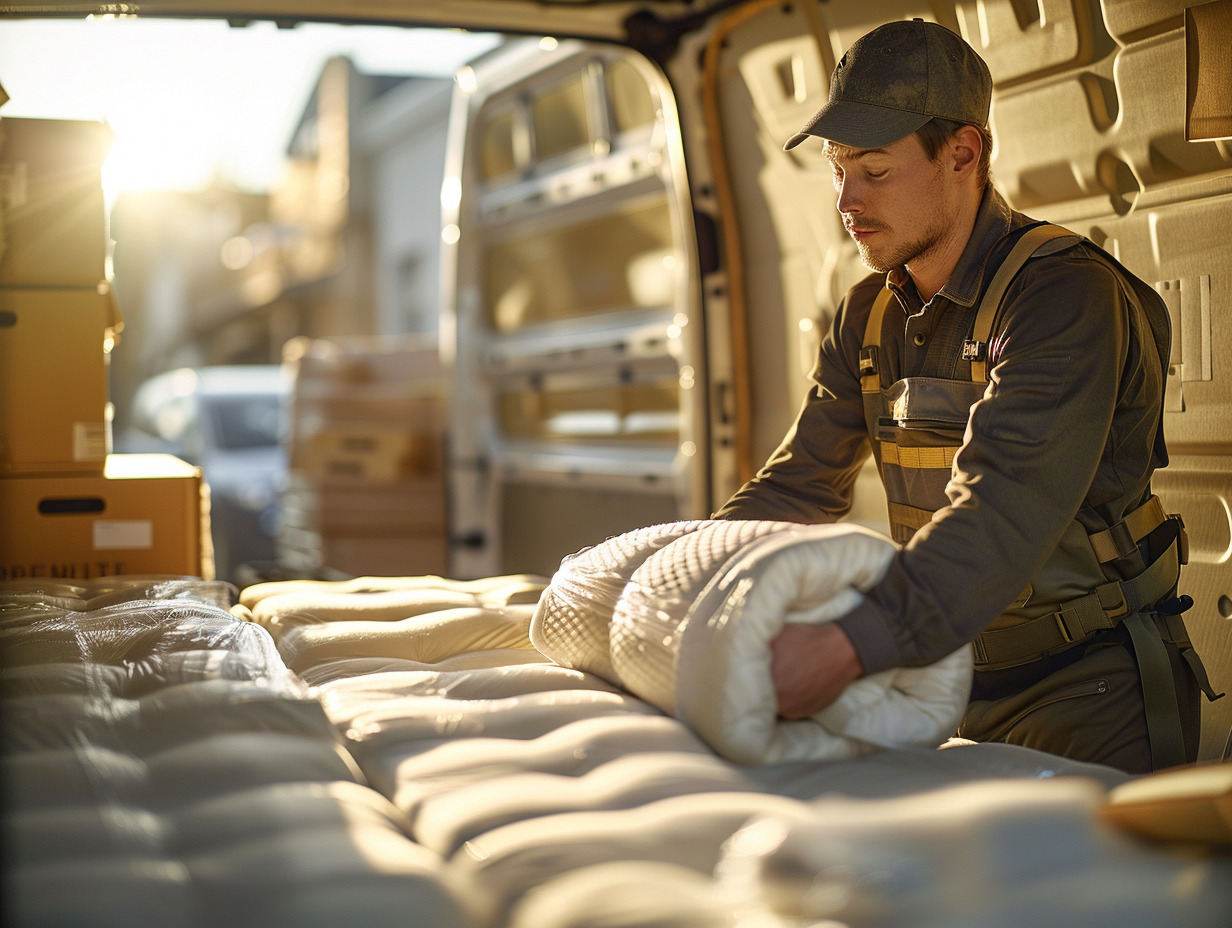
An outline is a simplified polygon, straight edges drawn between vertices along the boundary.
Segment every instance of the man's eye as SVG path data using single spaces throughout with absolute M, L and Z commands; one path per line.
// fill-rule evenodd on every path
M 887 171 L 883 169 L 878 171 L 867 171 L 866 173 L 869 178 L 876 179 L 880 178 L 886 175 Z

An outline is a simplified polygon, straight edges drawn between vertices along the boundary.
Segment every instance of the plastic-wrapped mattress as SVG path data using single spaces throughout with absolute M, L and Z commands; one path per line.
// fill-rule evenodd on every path
M 414 910 L 430 924 L 466 925 L 441 857 L 409 840 L 397 808 L 370 787 L 308 686 L 286 667 L 267 631 L 227 610 L 234 591 L 203 581 L 113 578 L 92 585 L 25 581 L 0 588 L 0 759 L 4 788 L 4 924 L 29 926 L 398 925 Z

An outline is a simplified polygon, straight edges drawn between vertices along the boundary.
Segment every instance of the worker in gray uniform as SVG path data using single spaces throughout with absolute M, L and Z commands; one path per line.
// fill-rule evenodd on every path
M 847 292 L 821 348 L 810 389 L 793 427 L 762 469 L 714 517 L 824 523 L 849 511 L 856 475 L 871 452 L 887 494 L 892 537 L 902 545 L 884 577 L 851 612 L 828 625 L 788 625 L 772 644 L 772 671 L 780 716 L 801 719 L 828 705 L 854 678 L 893 667 L 926 665 L 970 642 L 976 663 L 971 702 L 957 734 L 976 741 L 1003 741 L 1139 773 L 1195 760 L 1198 748 L 1200 688 L 1213 696 L 1179 617 L 1190 601 L 1176 589 L 1185 553 L 1184 527 L 1150 492 L 1151 473 L 1167 463 L 1161 408 L 1171 339 L 1166 308 L 1156 293 L 1091 241 L 1012 210 L 989 182 L 991 76 L 985 63 L 958 35 L 938 24 L 916 20 L 882 25 L 855 42 L 833 71 L 829 101 L 785 147 L 820 139 L 832 168 L 840 215 L 871 274 Z

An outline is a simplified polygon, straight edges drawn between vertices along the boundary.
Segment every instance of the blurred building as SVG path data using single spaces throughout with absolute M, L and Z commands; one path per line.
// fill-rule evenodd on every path
M 110 233 L 115 242 L 113 268 L 116 290 L 128 326 L 112 358 L 112 395 L 119 427 L 135 388 L 148 376 L 173 367 L 213 364 L 279 362 L 284 342 L 300 334 L 312 338 L 436 332 L 441 191 L 451 80 L 365 75 L 344 57 L 327 61 L 288 144 L 286 170 L 278 186 L 267 195 L 238 192 L 219 182 L 200 192 L 123 194 L 111 211 Z

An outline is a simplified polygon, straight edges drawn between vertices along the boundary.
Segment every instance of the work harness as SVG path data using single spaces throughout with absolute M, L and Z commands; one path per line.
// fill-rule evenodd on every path
M 1097 633 L 1123 625 L 1130 635 L 1142 681 L 1153 760 L 1156 769 L 1184 762 L 1177 693 L 1163 635 L 1176 644 L 1208 697 L 1216 699 L 1178 614 L 1192 602 L 1176 596 L 1180 567 L 1187 562 L 1187 537 L 1180 515 L 1166 513 L 1159 498 L 1153 494 L 1114 525 L 1091 535 L 1075 517 L 1033 581 L 972 643 L 976 670 L 999 670 L 1022 665 L 1085 643 Z M 969 335 L 954 329 L 932 347 L 970 363 L 970 377 L 907 377 L 881 387 L 881 341 L 883 317 L 895 294 L 884 286 L 871 307 L 859 360 L 864 412 L 873 452 L 886 492 L 892 538 L 903 545 L 950 502 L 945 492 L 973 405 L 986 391 L 989 339 L 1009 283 L 1032 255 L 1063 250 L 1085 239 L 1057 225 L 1041 223 L 1022 230 L 981 297 Z M 1166 310 L 1152 290 L 1131 285 L 1130 299 L 1154 302 L 1160 324 L 1166 324 Z M 1156 532 L 1163 552 L 1148 561 L 1144 541 Z M 1123 287 L 1135 279 L 1105 252 L 1094 249 L 1116 267 Z M 1166 632 L 1154 624 L 1151 614 L 1158 614 Z

